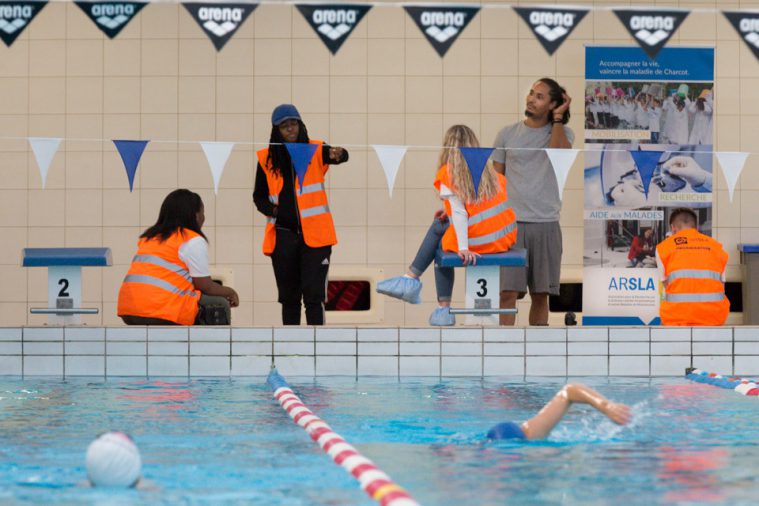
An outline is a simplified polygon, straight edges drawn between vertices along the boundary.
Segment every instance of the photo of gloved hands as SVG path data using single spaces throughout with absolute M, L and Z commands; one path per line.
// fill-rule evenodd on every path
M 660 173 L 652 178 L 652 182 L 659 186 L 663 192 L 672 192 L 677 191 L 685 187 L 686 183 L 690 185 L 693 190 L 702 192 L 711 191 L 711 184 L 712 174 L 702 168 L 700 164 L 693 158 L 688 156 L 678 155 L 671 158 L 662 164 Z

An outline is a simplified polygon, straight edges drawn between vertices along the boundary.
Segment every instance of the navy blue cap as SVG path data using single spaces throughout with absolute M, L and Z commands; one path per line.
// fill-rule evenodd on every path
M 272 125 L 277 126 L 283 122 L 289 119 L 294 119 L 301 120 L 301 116 L 295 106 L 291 104 L 282 104 L 277 106 L 272 113 Z
M 502 439 L 526 439 L 526 436 L 519 425 L 513 422 L 504 422 L 496 425 L 490 429 L 487 435 L 487 439 L 495 440 Z

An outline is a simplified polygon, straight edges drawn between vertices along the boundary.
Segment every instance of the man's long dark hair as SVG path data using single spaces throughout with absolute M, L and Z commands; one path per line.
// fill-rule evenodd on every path
M 557 107 L 564 102 L 563 95 L 566 91 L 558 82 L 545 76 L 537 81 L 546 84 L 549 88 L 549 94 L 550 100 L 556 103 Z M 568 124 L 570 117 L 570 112 L 568 107 L 562 118 L 562 124 Z
M 167 195 L 161 206 L 157 222 L 152 226 L 144 231 L 140 238 L 151 239 L 158 236 L 161 242 L 165 241 L 179 229 L 187 229 L 196 232 L 207 240 L 200 227 L 197 220 L 197 214 L 204 206 L 201 198 L 198 194 L 186 189 L 177 189 Z
M 281 176 L 283 167 L 290 167 L 291 161 L 289 154 L 286 148 L 283 144 L 285 141 L 280 132 L 278 126 L 274 125 L 271 131 L 269 148 L 267 161 L 271 161 L 272 172 Z M 296 142 L 301 143 L 309 143 L 308 133 L 305 125 L 301 120 L 297 120 L 299 125 L 299 133 Z

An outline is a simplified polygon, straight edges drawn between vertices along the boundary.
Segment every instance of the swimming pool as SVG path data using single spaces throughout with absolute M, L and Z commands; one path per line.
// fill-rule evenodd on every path
M 759 486 L 754 467 L 759 458 L 758 401 L 729 391 L 680 379 L 579 379 L 613 399 L 634 405 L 636 415 L 631 427 L 618 428 L 585 406 L 575 406 L 547 442 L 482 444 L 482 436 L 492 424 L 509 419 L 521 420 L 535 413 L 564 382 L 556 378 L 526 382 L 521 379 L 415 379 L 367 378 L 353 379 L 327 377 L 316 380 L 291 379 L 291 385 L 311 409 L 425 505 L 578 504 L 651 504 L 674 503 L 755 504 Z M 373 505 L 350 475 L 334 464 L 280 408 L 263 380 L 108 380 L 20 380 L 0 378 L 0 503 L 345 505 Z M 155 483 L 156 490 L 108 492 L 76 486 L 85 478 L 84 451 L 94 435 L 111 428 L 129 431 L 142 451 L 144 476 Z

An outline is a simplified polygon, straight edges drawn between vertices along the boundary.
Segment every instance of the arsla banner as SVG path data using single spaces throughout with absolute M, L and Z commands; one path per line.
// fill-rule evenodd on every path
M 16 39 L 46 4 L 46 1 L 13 1 L 9 2 L 0 2 L 0 37 L 9 48 Z
M 295 6 L 334 56 L 355 28 L 370 9 L 372 5 L 332 4 L 303 4 Z
M 259 4 L 253 3 L 183 3 L 183 5 L 208 36 L 219 52 Z
M 142 8 L 146 5 L 144 2 L 119 2 L 115 1 L 105 2 L 97 2 L 77 1 L 75 3 L 96 25 L 106 36 L 112 39 L 116 37 Z
M 514 7 L 514 9 L 530 28 L 537 39 L 549 55 L 553 54 L 569 36 L 589 11 L 588 9 L 535 8 L 521 7 Z
M 690 11 L 682 10 L 665 10 L 653 9 L 649 10 L 637 9 L 612 9 L 630 34 L 651 59 L 655 59 L 657 54 L 665 45 L 688 15 Z
M 757 59 L 759 59 L 759 12 L 732 12 L 724 11 L 723 13 L 728 20 L 744 41 Z
M 481 8 L 477 7 L 412 6 L 405 6 L 404 8 L 440 56 L 443 57 L 461 33 Z

